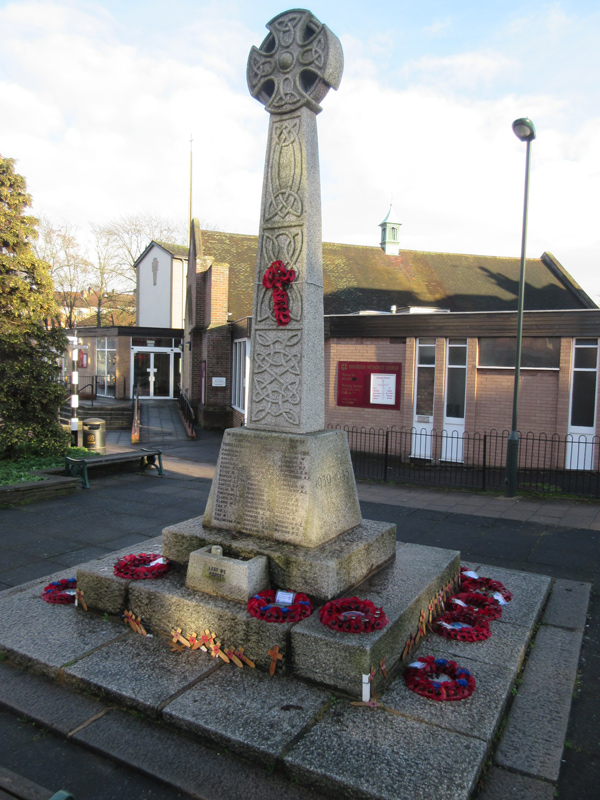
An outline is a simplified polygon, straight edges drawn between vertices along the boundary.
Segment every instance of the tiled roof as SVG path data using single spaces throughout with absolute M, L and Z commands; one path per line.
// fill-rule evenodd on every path
M 497 257 L 401 250 L 398 256 L 387 255 L 378 247 L 323 243 L 324 301 L 325 314 L 346 314 L 366 310 L 389 311 L 391 306 L 435 306 L 455 311 L 516 311 L 520 262 L 519 258 Z M 202 231 L 204 254 L 215 261 L 230 264 L 229 310 L 233 321 L 252 314 L 253 297 L 258 236 Z M 526 272 L 525 309 L 530 310 L 593 308 L 594 304 L 560 265 L 545 253 L 540 259 L 527 259 Z
M 182 258 L 187 260 L 188 254 L 188 247 L 186 246 L 170 243 L 160 241 L 156 241 L 162 248 L 166 250 L 174 256 L 178 258 Z

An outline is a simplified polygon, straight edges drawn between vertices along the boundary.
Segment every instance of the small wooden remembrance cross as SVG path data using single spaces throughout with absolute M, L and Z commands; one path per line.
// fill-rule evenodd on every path
M 270 666 L 269 671 L 270 676 L 273 676 L 275 672 L 278 660 L 283 660 L 283 654 L 279 653 L 279 649 L 276 644 L 272 649 L 268 651 L 268 654 L 271 658 L 271 662 Z

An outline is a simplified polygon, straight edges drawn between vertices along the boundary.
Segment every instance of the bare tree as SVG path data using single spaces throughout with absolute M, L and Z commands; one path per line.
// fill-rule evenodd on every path
M 133 267 L 136 261 L 152 240 L 171 243 L 185 244 L 187 240 L 187 226 L 149 213 L 121 217 L 101 226 L 93 226 L 93 232 L 96 242 L 96 250 L 99 246 L 106 264 L 110 264 L 110 270 L 122 290 L 133 294 L 136 284 L 136 275 Z
M 77 230 L 67 223 L 54 224 L 43 217 L 40 221 L 38 240 L 32 244 L 36 257 L 49 265 L 58 303 L 62 309 L 65 327 L 72 328 L 76 324 L 78 308 L 85 308 L 85 291 L 89 283 L 91 265 L 77 237 Z

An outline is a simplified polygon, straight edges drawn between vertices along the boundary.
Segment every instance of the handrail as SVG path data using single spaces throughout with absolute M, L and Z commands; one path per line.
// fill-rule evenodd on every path
M 195 413 L 193 408 L 184 394 L 180 384 L 179 387 L 179 394 L 178 401 L 181 412 L 184 419 L 186 423 L 192 427 L 195 421 Z
M 131 443 L 134 444 L 139 443 L 140 439 L 140 424 L 141 418 L 140 395 L 140 387 L 139 382 L 135 388 L 132 405 L 132 420 Z

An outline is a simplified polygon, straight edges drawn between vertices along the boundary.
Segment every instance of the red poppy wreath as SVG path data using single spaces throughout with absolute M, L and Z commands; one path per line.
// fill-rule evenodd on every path
M 412 691 L 424 697 L 437 701 L 456 701 L 464 699 L 472 695 L 476 687 L 475 680 L 468 670 L 460 667 L 454 661 L 427 656 L 418 658 L 416 662 L 411 663 L 404 671 L 404 677 L 407 687 Z
M 461 610 L 470 612 L 483 619 L 492 620 L 500 619 L 502 615 L 502 608 L 498 600 L 492 596 L 485 595 L 479 592 L 462 592 L 450 598 L 451 610 Z
M 512 601 L 512 593 L 499 581 L 494 580 L 490 578 L 482 577 L 464 567 L 461 567 L 461 592 L 479 592 L 483 594 L 494 596 L 499 595 L 505 603 Z M 502 606 L 502 600 L 499 601 Z
M 75 577 L 68 579 L 63 579 L 53 582 L 46 586 L 42 594 L 42 599 L 48 603 L 59 604 L 66 604 L 75 603 L 76 597 L 77 581 Z
M 368 599 L 362 600 L 356 597 L 332 600 L 325 604 L 319 611 L 319 618 L 322 623 L 333 630 L 351 633 L 366 633 L 381 629 L 387 625 L 389 621 L 382 608 L 378 608 Z
M 460 611 L 450 611 L 446 612 L 435 619 L 432 625 L 434 631 L 443 637 L 459 641 L 468 642 L 473 642 L 486 640 L 492 635 L 487 620 L 483 619 L 472 613 L 462 610 Z
M 275 604 L 276 591 L 272 590 L 265 590 L 251 597 L 247 604 L 247 610 L 252 616 L 265 621 L 277 623 L 296 622 L 311 615 L 313 611 L 313 606 L 308 596 L 302 593 L 294 593 L 294 602 L 288 605 Z
M 169 559 L 158 554 L 154 553 L 151 554 L 141 553 L 137 555 L 132 554 L 126 556 L 115 563 L 113 570 L 115 575 L 122 578 L 133 580 L 159 578 L 166 574 L 170 568 L 170 563 Z

